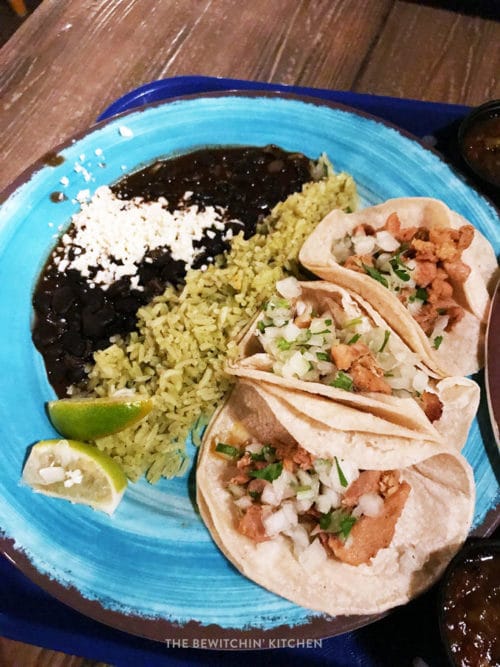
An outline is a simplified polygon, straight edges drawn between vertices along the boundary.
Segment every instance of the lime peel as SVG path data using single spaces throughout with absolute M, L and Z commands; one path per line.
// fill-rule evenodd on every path
M 137 395 L 120 395 L 111 397 L 91 398 L 67 398 L 48 402 L 47 408 L 50 419 L 56 430 L 66 438 L 84 441 L 94 440 L 117 433 L 135 424 L 144 418 L 152 409 L 153 403 L 151 398 Z
M 109 456 L 90 444 L 73 440 L 59 439 L 38 441 L 31 449 L 23 470 L 22 481 L 39 493 L 68 500 L 73 503 L 84 504 L 111 515 L 119 504 L 127 487 L 127 479 L 120 466 Z

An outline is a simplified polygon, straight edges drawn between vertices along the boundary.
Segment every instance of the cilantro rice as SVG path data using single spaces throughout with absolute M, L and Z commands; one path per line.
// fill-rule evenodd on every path
M 88 390 L 94 395 L 107 396 L 127 388 L 154 398 L 154 409 L 140 424 L 116 435 L 100 439 L 96 444 L 121 464 L 127 476 L 134 482 L 144 474 L 152 484 L 162 477 L 168 478 L 184 474 L 190 465 L 184 444 L 192 428 L 194 442 L 198 441 L 201 431 L 235 380 L 224 373 L 225 360 L 237 349 L 234 339 L 248 323 L 273 291 L 276 281 L 289 274 L 299 277 L 297 257 L 304 240 L 331 209 L 353 210 L 357 206 L 355 185 L 350 175 L 331 173 L 322 180 L 306 184 L 300 193 L 294 194 L 276 206 L 258 234 L 245 241 L 241 234 L 232 240 L 230 250 L 205 271 L 189 270 L 183 288 L 168 287 L 164 293 L 139 310 L 137 331 L 123 338 L 118 337 L 111 346 L 95 354 L 95 364 L 89 374 Z

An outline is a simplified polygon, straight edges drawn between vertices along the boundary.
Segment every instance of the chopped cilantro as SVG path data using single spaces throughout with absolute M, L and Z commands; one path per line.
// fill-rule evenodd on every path
M 290 303 L 288 300 L 281 298 L 276 298 L 274 302 L 275 309 L 276 308 L 290 308 Z
M 230 458 L 237 458 L 240 456 L 240 452 L 239 448 L 223 443 L 216 443 L 215 451 L 224 455 Z
M 319 523 L 321 530 L 333 533 L 340 533 L 343 538 L 347 538 L 353 526 L 356 522 L 356 518 L 347 513 L 341 509 L 337 509 L 321 515 L 319 519 Z
M 347 206 L 344 210 L 345 212 L 349 214 L 353 212 L 352 208 L 349 206 Z
M 261 493 L 256 491 L 251 491 L 250 490 L 249 495 L 253 500 L 259 500 L 261 496 Z
M 355 326 L 362 323 L 362 317 L 358 317 L 347 321 L 343 324 L 343 328 L 349 328 Z
M 388 282 L 386 278 L 375 268 L 367 265 L 363 263 L 362 265 L 365 271 L 368 275 L 382 284 L 383 286 L 388 287 Z
M 248 472 L 250 476 L 255 478 L 264 479 L 267 481 L 271 482 L 280 477 L 283 469 L 283 465 L 281 461 L 279 462 L 271 463 L 264 468 L 257 470 Z
M 250 456 L 253 461 L 272 461 L 274 458 L 276 450 L 273 446 L 269 445 L 264 445 L 260 452 L 251 453 Z
M 345 540 L 349 535 L 351 530 L 355 523 L 356 523 L 357 519 L 351 515 L 344 515 L 340 520 L 340 533 Z
M 282 337 L 277 340 L 277 346 L 281 351 L 285 351 L 290 349 L 292 345 L 292 343 L 291 342 L 286 340 L 286 339 Z
M 379 352 L 383 352 L 388 342 L 390 335 L 391 332 L 389 330 L 385 330 L 384 335 L 384 340 L 379 350 Z
M 440 346 L 443 340 L 443 336 L 442 335 L 434 337 L 433 346 L 436 350 L 439 349 Z
M 428 293 L 426 289 L 418 287 L 413 295 L 410 296 L 409 299 L 410 302 L 413 302 L 418 299 L 424 302 L 428 301 Z
M 330 361 L 330 357 L 329 357 L 328 353 L 322 352 L 317 352 L 316 355 L 317 359 L 321 361 Z
M 266 328 L 266 325 L 263 320 L 259 320 L 257 324 L 257 326 L 258 330 L 262 333 L 264 333 Z
M 329 512 L 321 515 L 319 519 L 319 523 L 321 530 L 325 530 L 326 532 L 330 526 L 331 521 L 332 517 L 332 511 Z
M 331 326 L 333 322 L 332 319 L 326 319 L 325 321 L 325 325 L 327 326 Z
M 348 486 L 348 482 L 342 470 L 338 461 L 337 457 L 333 457 L 335 458 L 337 472 L 339 477 L 339 479 L 341 486 L 345 488 L 346 487 Z
M 399 269 L 400 263 L 397 258 L 392 258 L 389 263 L 392 269 L 396 276 L 405 282 L 410 281 L 410 276 L 408 272 L 400 268 Z
M 349 375 L 348 375 L 342 371 L 338 371 L 336 376 L 332 382 L 330 382 L 330 386 L 346 390 L 347 391 L 352 391 L 353 386 L 353 382 Z
M 351 345 L 357 342 L 361 336 L 361 334 L 357 333 L 351 337 L 347 342 L 348 345 Z

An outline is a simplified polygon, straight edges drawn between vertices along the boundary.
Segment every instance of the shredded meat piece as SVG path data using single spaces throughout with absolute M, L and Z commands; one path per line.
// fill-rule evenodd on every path
M 252 461 L 250 453 L 247 450 L 242 457 L 237 461 L 236 465 L 238 469 L 244 469 L 248 467 L 252 464 Z
M 465 313 L 464 309 L 460 306 L 456 304 L 453 305 L 448 307 L 447 310 L 448 319 L 448 323 L 445 329 L 446 333 L 447 332 L 451 331 L 456 323 L 458 322 L 464 317 Z
M 355 227 L 353 231 L 353 235 L 357 236 L 361 235 L 366 236 L 366 235 L 371 236 L 375 234 L 375 230 L 372 226 L 365 223 L 361 223 Z
M 258 478 L 253 478 L 249 483 L 247 487 L 247 491 L 250 495 L 250 493 L 255 493 L 260 494 L 263 492 L 264 488 L 268 482 L 266 480 Z
M 443 279 L 437 276 L 432 282 L 428 290 L 428 300 L 430 303 L 437 304 L 439 301 L 451 299 L 453 294 L 453 287 L 448 281 Z
M 384 498 L 392 494 L 396 491 L 399 484 L 400 479 L 400 475 L 399 471 L 395 470 L 391 470 L 387 471 L 383 471 L 380 478 L 379 482 L 378 487 L 380 493 Z
M 351 345 L 341 344 L 333 345 L 331 349 L 331 355 L 335 364 L 339 370 L 347 370 L 352 366 L 353 362 L 363 356 L 370 354 L 370 350 L 367 345 L 362 342 L 356 342 Z
M 454 261 L 460 258 L 461 252 L 471 244 L 474 234 L 474 228 L 470 225 L 463 225 L 460 229 L 440 228 L 433 228 L 429 230 L 429 240 L 435 245 L 438 259 L 442 261 Z
M 451 280 L 457 283 L 464 283 L 470 275 L 471 268 L 461 260 L 459 259 L 453 261 L 447 261 L 443 262 L 443 268 Z
M 360 473 L 359 477 L 350 484 L 342 498 L 342 505 L 345 507 L 354 507 L 358 502 L 361 496 L 367 493 L 377 493 L 379 490 L 379 482 L 382 475 L 382 471 L 374 470 L 365 470 Z
M 443 409 L 443 405 L 441 401 L 438 396 L 434 393 L 428 391 L 424 391 L 420 397 L 421 401 L 421 406 L 424 412 L 431 423 L 440 419 L 442 415 Z
M 440 315 L 434 305 L 430 303 L 425 303 L 420 309 L 413 317 L 416 321 L 421 327 L 427 336 L 431 335 L 434 329 L 436 322 Z
M 413 238 L 410 243 L 410 246 L 415 253 L 415 259 L 418 261 L 427 261 L 435 263 L 438 259 L 435 246 L 432 242 L 415 238 Z
M 262 518 L 263 506 L 256 504 L 250 506 L 245 512 L 238 522 L 237 526 L 237 530 L 244 535 L 256 542 L 262 542 L 270 539 L 266 533 Z
M 417 261 L 417 264 L 413 274 L 413 277 L 417 285 L 422 287 L 426 287 L 433 282 L 432 281 L 436 279 L 437 275 L 437 267 L 435 263 L 431 261 Z
M 240 472 L 229 480 L 229 484 L 233 484 L 242 485 L 246 484 L 250 479 L 249 475 L 244 472 Z
M 392 390 L 390 386 L 383 378 L 383 371 L 378 365 L 372 353 L 366 344 L 358 342 L 351 345 L 343 344 L 333 345 L 331 349 L 332 359 L 339 370 L 349 371 L 353 381 L 354 389 L 361 391 L 377 392 L 392 395 Z
M 354 362 L 349 371 L 353 380 L 354 389 L 358 391 L 363 391 L 376 392 L 391 395 L 393 390 L 383 377 L 383 372 L 371 354 L 362 357 Z
M 309 452 L 296 443 L 286 443 L 280 442 L 275 445 L 277 458 L 283 462 L 283 467 L 290 472 L 295 472 L 299 466 L 303 470 L 311 469 L 313 467 L 312 458 Z
M 352 255 L 347 258 L 343 266 L 348 269 L 349 269 L 363 273 L 366 273 L 363 267 L 363 263 L 368 266 L 373 266 L 373 259 L 372 255 L 366 254 L 364 255 Z
M 377 554 L 379 550 L 388 547 L 393 538 L 397 522 L 402 512 L 411 489 L 410 485 L 406 482 L 401 482 L 392 493 L 385 498 L 383 508 L 380 514 L 374 517 L 364 515 L 360 517 L 351 530 L 348 540 L 344 542 L 337 535 L 328 535 L 326 541 L 329 548 L 340 561 L 353 565 L 359 565 L 367 562 Z M 320 537 L 321 541 L 325 540 L 322 533 Z
M 398 216 L 396 212 L 392 212 L 388 217 L 383 227 L 388 232 L 398 240 L 398 238 L 401 228 L 401 224 Z

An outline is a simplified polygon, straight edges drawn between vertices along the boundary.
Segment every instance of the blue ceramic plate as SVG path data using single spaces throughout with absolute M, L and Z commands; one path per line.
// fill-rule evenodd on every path
M 19 483 L 27 447 L 38 439 L 56 437 L 45 415 L 44 403 L 56 397 L 46 378 L 43 361 L 30 340 L 31 296 L 38 275 L 59 233 L 79 206 L 73 200 L 80 190 L 114 182 L 124 174 L 158 158 L 209 145 L 226 144 L 274 144 L 315 157 L 326 151 L 337 169 L 351 172 L 358 185 L 363 205 L 375 204 L 391 197 L 424 195 L 439 198 L 475 224 L 500 250 L 499 219 L 493 208 L 444 164 L 439 157 L 396 129 L 348 110 L 321 103 L 276 95 L 218 95 L 183 99 L 132 112 L 95 127 L 57 151 L 65 160 L 56 167 L 37 164 L 3 203 L 0 212 L 0 310 L 2 317 L 0 348 L 0 549 L 34 580 L 66 603 L 97 619 L 130 632 L 163 641 L 176 637 L 314 637 L 332 635 L 357 627 L 369 619 L 357 617 L 332 619 L 300 608 L 244 579 L 216 549 L 192 504 L 193 475 L 152 486 L 143 481 L 131 486 L 112 519 L 83 507 L 37 495 Z M 476 471 L 477 499 L 474 527 L 481 534 L 491 530 L 499 511 L 498 458 L 483 408 L 471 431 L 464 453 Z M 62 190 L 69 199 L 53 204 L 50 194 Z

